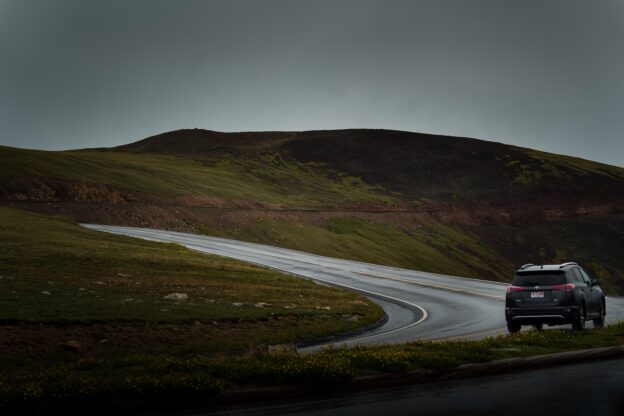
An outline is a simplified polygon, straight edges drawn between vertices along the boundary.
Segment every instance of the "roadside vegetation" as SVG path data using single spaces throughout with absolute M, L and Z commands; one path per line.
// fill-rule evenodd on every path
M 168 353 L 152 354 L 148 353 L 112 354 L 85 356 L 68 353 L 56 355 L 44 362 L 29 359 L 27 367 L 15 366 L 8 371 L 6 358 L 2 358 L 2 370 L 0 377 L 0 406 L 8 407 L 64 404 L 80 405 L 80 401 L 127 400 L 168 401 L 174 399 L 208 399 L 216 397 L 223 392 L 252 387 L 264 387 L 281 385 L 324 388 L 335 385 L 347 385 L 358 376 L 368 376 L 383 373 L 405 374 L 410 371 L 420 371 L 433 378 L 463 364 L 482 363 L 497 359 L 527 356 L 595 347 L 621 345 L 624 340 L 624 324 L 620 323 L 603 329 L 574 332 L 562 330 L 528 331 L 510 335 L 502 335 L 477 341 L 433 341 L 374 348 L 327 349 L 315 354 L 302 356 L 294 352 L 264 352 L 220 355 L 200 353 L 183 355 Z
M 433 223 L 411 230 L 391 224 L 374 222 L 351 216 L 342 216 L 329 219 L 325 224 L 308 224 L 285 221 L 266 220 L 240 226 L 230 230 L 207 230 L 207 234 L 273 245 L 322 255 L 391 266 L 453 275 L 491 280 L 508 280 L 510 276 L 508 271 L 515 267 L 492 249 L 469 233 L 455 227 Z

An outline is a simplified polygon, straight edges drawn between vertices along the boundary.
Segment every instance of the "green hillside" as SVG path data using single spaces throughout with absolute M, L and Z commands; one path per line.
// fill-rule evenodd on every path
M 5 206 L 55 215 L 60 213 L 75 221 L 171 229 L 236 238 L 328 255 L 427 271 L 495 280 L 508 281 L 518 264 L 577 260 L 603 280 L 611 293 L 624 293 L 624 261 L 619 254 L 624 251 L 624 169 L 595 162 L 480 140 L 384 130 L 353 130 L 227 133 L 193 129 L 165 133 L 113 149 L 49 152 L 0 147 L 0 199 Z
M 212 160 L 231 155 L 239 159 L 255 159 L 264 153 L 278 153 L 285 159 L 360 178 L 366 183 L 378 186 L 409 201 L 421 198 L 470 201 L 477 197 L 497 200 L 518 195 L 533 194 L 537 191 L 566 189 L 567 194 L 582 195 L 582 190 L 591 189 L 590 200 L 609 192 L 623 198 L 624 169 L 582 159 L 536 151 L 498 143 L 468 138 L 432 135 L 399 131 L 361 129 L 293 132 L 274 132 L 224 133 L 194 129 L 168 132 L 120 147 L 119 150 L 141 153 L 181 155 Z
M 238 198 L 270 204 L 284 204 L 296 206 L 321 207 L 336 204 L 361 201 L 392 201 L 391 197 L 381 194 L 377 188 L 363 183 L 360 179 L 331 171 L 322 171 L 292 160 L 287 161 L 276 154 L 266 154 L 253 159 L 238 160 L 230 156 L 211 161 L 156 154 L 140 154 L 115 151 L 78 151 L 50 152 L 0 147 L 0 184 L 9 182 L 12 178 L 39 177 L 75 181 L 82 181 L 110 185 L 120 190 L 164 197 L 172 197 L 188 195 L 206 195 L 226 199 Z

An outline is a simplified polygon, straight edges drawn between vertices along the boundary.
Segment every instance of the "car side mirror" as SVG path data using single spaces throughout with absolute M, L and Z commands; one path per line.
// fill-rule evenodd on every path
M 596 286 L 601 284 L 601 281 L 598 279 L 593 279 L 592 282 L 592 286 Z

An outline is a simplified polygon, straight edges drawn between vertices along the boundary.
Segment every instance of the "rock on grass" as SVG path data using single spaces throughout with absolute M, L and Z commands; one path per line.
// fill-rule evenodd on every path
M 174 300 L 178 301 L 187 300 L 188 298 L 188 294 L 184 293 L 172 293 L 165 296 L 164 295 L 164 299 L 170 300 Z

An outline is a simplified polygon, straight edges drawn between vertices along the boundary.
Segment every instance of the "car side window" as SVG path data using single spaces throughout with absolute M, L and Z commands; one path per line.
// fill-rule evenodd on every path
M 587 274 L 583 269 L 579 268 L 579 270 L 582 276 L 583 276 L 583 280 L 585 284 L 589 285 L 593 284 L 591 282 L 591 280 Z
M 579 269 L 574 267 L 573 272 L 575 282 L 580 283 L 584 283 L 584 281 Z

